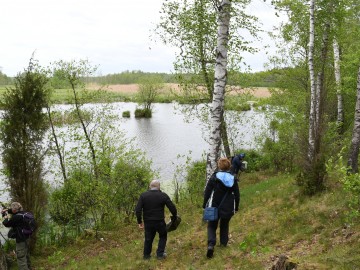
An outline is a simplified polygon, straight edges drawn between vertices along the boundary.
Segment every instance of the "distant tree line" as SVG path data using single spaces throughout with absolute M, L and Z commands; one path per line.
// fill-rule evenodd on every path
M 106 76 L 98 76 L 94 77 L 86 78 L 86 82 L 91 83 L 98 83 L 102 85 L 113 84 L 138 84 L 145 80 L 150 80 L 155 78 L 161 80 L 160 84 L 161 83 L 179 83 L 179 76 L 186 77 L 193 77 L 193 75 L 187 74 L 181 74 L 157 73 L 138 71 L 124 71 L 124 72 L 105 75 Z M 281 76 L 281 70 L 273 69 L 273 70 L 257 72 L 253 73 L 244 73 L 236 72 L 229 74 L 228 85 L 236 85 L 240 80 L 242 83 L 241 87 L 275 87 L 279 77 Z M 202 77 L 200 75 L 198 78 L 199 84 L 201 84 Z
M 0 71 L 0 85 L 8 85 L 13 83 L 13 79 L 9 77 Z
M 84 79 L 85 83 L 97 83 L 101 85 L 120 84 L 139 84 L 146 80 L 160 79 L 160 83 L 179 83 L 179 74 L 145 72 L 137 70 L 138 71 L 128 71 L 100 76 L 88 77 Z M 228 83 L 230 85 L 237 85 L 240 80 L 241 84 L 241 87 L 275 87 L 281 76 L 283 70 L 276 69 L 271 70 L 251 73 L 240 73 L 238 72 L 229 74 Z M 56 73 L 53 74 L 52 85 L 58 89 L 66 89 L 70 88 L 69 83 L 63 80 Z M 0 85 L 10 85 L 14 83 L 14 79 L 8 76 L 0 71 Z M 194 75 L 186 74 L 181 74 L 182 77 L 191 77 Z M 198 78 L 199 84 L 203 83 L 200 75 Z

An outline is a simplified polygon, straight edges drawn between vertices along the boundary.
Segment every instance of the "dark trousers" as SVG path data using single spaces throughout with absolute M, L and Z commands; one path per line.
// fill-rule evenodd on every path
M 225 219 L 226 218 L 221 218 L 218 220 L 214 221 L 210 221 L 209 220 L 207 230 L 208 228 L 208 246 L 210 246 L 214 247 L 216 244 L 216 231 L 218 226 L 219 220 L 220 222 L 220 244 L 226 246 L 228 242 L 229 238 L 229 222 L 231 218 Z
M 157 232 L 159 235 L 159 239 L 157 251 L 157 256 L 163 256 L 165 250 L 167 239 L 167 235 L 166 224 L 164 220 L 160 220 L 162 221 L 148 221 L 144 222 L 145 231 L 144 252 L 144 257 L 149 257 L 151 253 L 153 241 Z

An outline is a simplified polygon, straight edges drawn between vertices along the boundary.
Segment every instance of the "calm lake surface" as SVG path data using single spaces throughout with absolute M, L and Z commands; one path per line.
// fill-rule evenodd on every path
M 185 121 L 184 116 L 176 107 L 184 108 L 185 105 L 176 105 L 172 103 L 160 104 L 154 104 L 152 118 L 148 119 L 135 119 L 134 114 L 137 104 L 120 102 L 111 104 L 111 113 L 119 116 L 114 124 L 120 130 L 124 131 L 127 138 L 134 138 L 135 146 L 145 152 L 147 159 L 152 160 L 152 168 L 159 172 L 159 179 L 162 183 L 162 189 L 168 192 L 173 189 L 173 182 L 176 165 L 182 165 L 185 161 L 185 156 L 189 156 L 193 161 L 200 160 L 204 157 L 208 150 L 209 145 L 205 140 L 208 135 L 209 127 L 203 125 L 200 120 L 195 117 L 189 122 Z M 252 110 L 245 112 L 227 112 L 228 127 L 230 140 L 231 145 L 235 146 L 234 149 L 245 149 L 256 148 L 257 144 L 256 139 L 259 133 L 267 130 L 267 126 L 264 113 Z M 72 110 L 74 106 L 68 105 L 56 105 L 51 109 L 54 111 L 61 111 Z M 86 104 L 84 108 L 99 110 L 106 104 Z M 122 118 L 122 111 L 130 111 L 131 118 Z M 47 179 L 51 182 L 52 175 L 47 175 Z M 45 166 L 53 166 L 46 163 Z

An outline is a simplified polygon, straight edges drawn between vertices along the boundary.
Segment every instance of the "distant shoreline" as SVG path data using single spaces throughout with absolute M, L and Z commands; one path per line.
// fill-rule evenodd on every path
M 103 86 L 96 84 L 92 83 L 87 85 L 87 88 L 91 90 L 96 90 L 101 88 L 101 89 L 112 92 L 129 94 L 133 94 L 137 92 L 139 88 L 139 84 L 114 84 Z M 253 95 L 258 98 L 266 98 L 271 96 L 271 94 L 267 87 L 252 87 L 254 88 L 249 88 L 241 89 L 243 88 L 238 88 L 234 90 L 234 93 L 240 93 L 249 92 Z M 176 91 L 179 91 L 179 85 L 174 83 L 166 83 L 165 86 L 166 89 L 172 89 Z

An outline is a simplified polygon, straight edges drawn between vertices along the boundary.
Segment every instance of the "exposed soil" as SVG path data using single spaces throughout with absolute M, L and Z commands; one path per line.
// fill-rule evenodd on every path
M 99 89 L 101 88 L 108 91 L 123 93 L 135 93 L 137 92 L 139 88 L 138 84 L 117 84 L 104 86 L 102 87 L 96 84 L 89 84 L 87 87 L 90 89 Z M 261 87 L 247 88 L 245 89 L 238 87 L 234 88 L 231 88 L 231 92 L 236 93 L 243 93 L 245 92 L 250 93 L 256 97 L 270 97 L 270 93 L 267 87 Z M 177 84 L 172 83 L 169 83 L 165 84 L 165 90 L 163 91 L 167 91 L 170 89 L 172 89 L 176 91 L 179 91 L 179 85 Z

